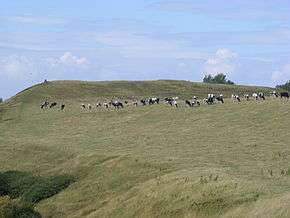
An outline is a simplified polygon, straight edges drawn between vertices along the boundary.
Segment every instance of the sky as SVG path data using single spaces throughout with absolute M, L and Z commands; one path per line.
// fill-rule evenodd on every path
M 41 1 L 37 0 L 0 0 L 0 98 L 8 98 L 27 87 L 45 80 L 86 80 L 90 81 L 109 80 L 141 80 L 172 79 L 196 81 L 202 81 L 205 74 L 225 73 L 229 79 L 239 84 L 252 85 L 274 86 L 290 80 L 290 0 L 284 0 L 121 0 L 84 0 L 80 1 L 64 0 Z

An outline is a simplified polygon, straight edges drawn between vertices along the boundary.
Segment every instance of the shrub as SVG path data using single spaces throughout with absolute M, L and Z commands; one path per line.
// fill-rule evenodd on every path
M 0 218 L 41 218 L 41 214 L 34 210 L 33 205 L 25 202 L 12 200 L 7 196 L 3 197 L 0 197 Z
M 74 177 L 66 175 L 59 176 L 55 176 L 46 178 L 34 176 L 26 172 L 12 171 L 8 171 L 0 174 L 0 196 L 7 195 L 12 199 L 19 198 L 19 197 L 25 201 L 32 203 L 36 203 L 42 200 L 50 197 L 58 193 L 69 186 L 70 184 L 74 182 Z
M 42 200 L 50 197 L 58 193 L 69 186 L 70 184 L 74 182 L 74 178 L 70 176 L 56 176 L 47 179 L 41 182 L 34 185 L 28 190 L 24 193 L 23 197 L 22 197 L 25 201 L 33 203 L 37 203 Z
M 33 176 L 30 174 L 25 172 L 13 171 L 6 171 L 8 172 L 0 173 L 0 179 L 1 183 L 0 188 L 0 195 L 8 195 L 12 198 L 17 198 L 24 194 L 29 188 L 35 184 L 40 182 L 42 178 Z
M 219 74 L 218 74 L 214 76 L 213 76 L 209 74 L 210 75 L 205 75 L 204 79 L 203 80 L 204 83 L 222 84 L 227 84 L 234 85 L 234 82 L 231 81 L 226 79 L 226 75 L 221 73 Z

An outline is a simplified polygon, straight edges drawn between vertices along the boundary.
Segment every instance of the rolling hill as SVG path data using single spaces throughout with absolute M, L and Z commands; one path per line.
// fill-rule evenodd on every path
M 14 171 L 32 174 L 29 178 L 53 178 L 64 175 L 72 176 L 75 180 L 61 191 L 36 203 L 35 208 L 44 217 L 289 217 L 290 181 L 290 134 L 288 130 L 290 123 L 289 108 L 290 104 L 287 100 L 275 99 L 268 97 L 266 101 L 245 101 L 238 103 L 226 98 L 225 104 L 205 105 L 191 109 L 183 105 L 176 109 L 164 104 L 142 107 L 129 106 L 122 110 L 100 108 L 89 111 L 80 109 L 81 102 L 94 104 L 97 100 L 117 98 L 130 99 L 152 96 L 178 96 L 182 99 L 190 98 L 194 95 L 204 97 L 210 92 L 223 94 L 228 97 L 233 93 L 250 93 L 254 91 L 270 92 L 271 88 L 241 86 L 211 85 L 182 81 L 104 82 L 57 81 L 46 84 L 40 84 L 23 91 L 0 105 L 0 172 Z M 45 99 L 66 103 L 66 107 L 63 112 L 58 108 L 41 110 L 38 104 Z

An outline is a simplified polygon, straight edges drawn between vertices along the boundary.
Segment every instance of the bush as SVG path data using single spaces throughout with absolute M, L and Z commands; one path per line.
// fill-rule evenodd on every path
M 37 183 L 41 182 L 41 178 L 39 177 L 32 176 L 31 174 L 25 172 L 13 171 L 6 171 L 8 172 L 0 173 L 0 182 L 1 180 L 0 189 L 0 195 L 7 195 L 11 197 L 12 198 L 17 198 L 23 195 L 26 191 L 30 189 L 30 187 Z
M 74 180 L 73 177 L 69 176 L 55 176 L 57 177 L 52 177 L 47 179 L 42 182 L 38 183 L 34 185 L 28 190 L 24 194 L 22 198 L 26 201 L 29 202 L 33 203 L 37 203 L 42 200 L 50 197 L 58 193 L 66 188 L 71 184 L 75 181 Z
M 285 84 L 279 85 L 276 86 L 277 89 L 282 89 L 288 91 L 290 91 L 290 81 L 286 82 Z
M 226 79 L 226 75 L 221 73 L 219 74 L 218 74 L 215 76 L 209 75 L 205 75 L 204 79 L 203 80 L 204 83 L 222 84 L 229 84 L 234 85 L 234 82 L 231 81 Z
M 25 172 L 13 171 L 8 171 L 0 174 L 0 196 L 7 195 L 12 199 L 19 198 L 19 197 L 25 201 L 32 203 L 36 203 L 42 200 L 50 197 L 58 193 L 69 186 L 70 184 L 74 182 L 74 178 L 66 175 L 50 177 L 46 178 L 34 176 L 30 174 Z
M 34 210 L 34 209 L 32 204 L 29 204 L 25 202 L 12 200 L 7 196 L 3 197 L 0 197 L 0 218 L 41 218 L 41 214 Z

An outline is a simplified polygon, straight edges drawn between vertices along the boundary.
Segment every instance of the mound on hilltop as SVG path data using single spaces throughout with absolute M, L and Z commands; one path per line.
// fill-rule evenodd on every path
M 169 97 L 178 96 L 183 99 L 192 98 L 193 95 L 203 98 L 209 93 L 214 93 L 218 94 L 222 92 L 225 97 L 229 97 L 233 94 L 239 94 L 250 93 L 259 91 L 266 92 L 270 92 L 271 88 L 265 87 L 244 86 L 234 85 L 209 84 L 201 83 L 197 83 L 186 81 L 164 80 L 157 81 L 118 81 L 96 82 L 72 81 L 54 81 L 36 85 L 25 90 L 19 93 L 10 99 L 10 101 L 17 102 L 37 102 L 46 99 L 66 100 L 73 99 L 111 98 L 133 98 L 133 99 L 152 96 Z

